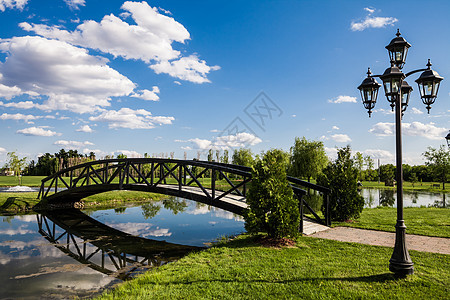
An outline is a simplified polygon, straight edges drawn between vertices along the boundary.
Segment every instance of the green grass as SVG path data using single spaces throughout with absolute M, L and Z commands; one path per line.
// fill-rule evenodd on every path
M 410 182 L 404 181 L 403 184 L 403 190 L 414 191 L 425 191 L 437 193 L 441 193 L 444 192 L 449 193 L 450 191 L 450 183 L 447 183 L 446 186 L 445 191 L 442 187 L 442 183 L 438 182 L 422 182 L 424 183 L 416 182 L 414 185 Z M 385 186 L 384 182 L 377 183 L 379 182 L 375 181 L 363 181 L 362 184 L 363 184 L 363 188 L 368 188 L 391 189 L 396 189 L 396 187 L 393 187 Z M 434 187 L 432 186 L 436 184 L 439 184 L 439 188 Z
M 120 207 L 121 206 L 134 204 L 136 205 L 144 202 L 161 200 L 169 196 L 159 194 L 135 191 L 112 191 L 91 196 L 83 199 L 86 208 L 90 208 L 103 209 Z M 33 207 L 41 201 L 37 198 L 38 192 L 30 192 L 28 193 L 0 193 L 0 215 L 23 214 L 32 212 Z
M 279 249 L 262 247 L 255 243 L 254 237 L 244 235 L 224 245 L 219 245 L 198 253 L 193 253 L 175 262 L 146 273 L 131 281 L 123 283 L 113 290 L 105 293 L 100 299 L 431 299 L 447 299 L 450 292 L 450 260 L 448 255 L 435 254 L 410 251 L 411 258 L 415 264 L 415 274 L 406 278 L 395 278 L 388 270 L 388 262 L 392 253 L 392 248 L 363 245 L 304 237 L 299 239 L 296 247 Z
M 21 185 L 26 186 L 40 187 L 41 185 L 41 180 L 47 176 L 22 176 L 22 181 Z M 12 176 L 0 176 L 0 187 L 7 187 L 19 185 L 19 181 L 18 177 Z
M 450 238 L 450 209 L 440 208 L 418 208 L 408 207 L 404 209 L 404 219 L 407 227 L 406 232 L 410 234 L 424 235 Z M 386 207 L 379 207 L 377 208 L 369 208 L 362 211 L 360 218 L 350 223 L 344 222 L 332 222 L 333 227 L 339 226 L 343 226 L 367 229 L 395 232 L 396 214 L 396 208 Z

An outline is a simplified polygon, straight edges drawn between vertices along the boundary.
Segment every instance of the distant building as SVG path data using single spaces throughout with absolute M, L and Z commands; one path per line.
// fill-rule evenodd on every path
M 2 169 L 0 171 L 0 176 L 14 176 L 15 174 L 13 170 L 10 170 L 6 168 Z

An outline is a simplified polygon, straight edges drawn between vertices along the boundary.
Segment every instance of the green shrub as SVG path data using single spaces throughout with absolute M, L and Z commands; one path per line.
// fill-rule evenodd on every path
M 324 169 L 322 174 L 318 177 L 317 184 L 330 188 L 331 190 L 329 206 L 329 212 L 332 220 L 343 221 L 358 218 L 364 206 L 364 198 L 357 192 L 357 183 L 358 171 L 351 157 L 351 150 L 349 146 L 338 150 L 338 158 Z M 322 209 L 324 213 L 324 206 Z
M 292 238 L 298 236 L 299 218 L 299 213 L 298 202 L 294 197 L 292 189 L 287 180 L 286 170 L 287 164 L 283 150 L 273 149 L 264 154 L 263 159 L 258 159 L 252 167 L 252 181 L 247 196 L 247 202 L 250 208 L 246 211 L 245 218 L 245 228 L 249 233 L 267 232 L 269 236 L 275 238 L 290 237 Z

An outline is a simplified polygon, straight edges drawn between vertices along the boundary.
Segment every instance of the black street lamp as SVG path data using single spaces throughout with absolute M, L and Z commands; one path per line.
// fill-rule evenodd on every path
M 450 130 L 449 132 L 445 138 L 447 142 L 448 147 L 450 148 Z
M 401 35 L 398 29 L 395 37 L 386 48 L 389 53 L 391 66 L 381 75 L 372 75 L 369 68 L 367 76 L 358 88 L 360 90 L 364 107 L 368 110 L 370 116 L 375 105 L 379 87 L 382 86 L 374 79 L 378 77 L 382 80 L 386 97 L 395 113 L 396 141 L 396 164 L 397 198 L 397 217 L 395 243 L 394 250 L 389 265 L 389 269 L 397 275 L 403 276 L 413 274 L 414 270 L 413 263 L 410 258 L 406 245 L 405 240 L 406 227 L 403 218 L 403 184 L 402 151 L 401 122 L 403 114 L 407 107 L 412 89 L 405 80 L 409 76 L 418 72 L 423 72 L 417 80 L 418 86 L 422 101 L 426 106 L 428 113 L 437 96 L 440 83 L 443 79 L 437 72 L 431 69 L 431 62 L 428 60 L 427 68 L 415 70 L 405 74 L 401 71 L 405 63 L 408 50 L 411 46 Z M 450 132 L 446 138 L 450 148 Z

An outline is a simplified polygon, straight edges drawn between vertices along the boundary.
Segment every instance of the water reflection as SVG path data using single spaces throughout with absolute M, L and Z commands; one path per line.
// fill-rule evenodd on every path
M 440 208 L 447 207 L 445 198 L 449 196 L 444 193 L 434 193 L 418 191 L 403 191 L 403 199 L 404 207 L 438 207 Z M 396 207 L 396 190 L 392 189 L 362 189 L 360 193 L 364 197 L 365 201 L 365 207 L 370 208 L 379 206 L 383 206 Z
M 99 272 L 125 280 L 141 272 L 146 269 L 161 265 L 176 260 L 192 251 L 198 250 L 199 247 L 181 245 L 137 237 L 112 228 L 95 220 L 76 209 L 65 209 L 67 210 L 50 211 L 37 215 L 39 233 L 43 236 L 58 249 L 79 262 Z
M 154 216 L 146 219 L 143 207 L 124 207 L 115 209 L 84 212 L 85 216 L 80 218 L 72 212 L 49 217 L 48 215 L 8 216 L 0 216 L 0 276 L 3 280 L 0 292 L 0 299 L 18 298 L 23 299 L 47 298 L 58 299 L 93 297 L 129 276 L 140 272 L 146 268 L 170 261 L 180 249 L 197 249 L 225 235 L 234 235 L 244 231 L 244 223 L 241 217 L 225 211 L 187 200 L 175 198 L 153 203 L 155 208 L 146 210 L 147 217 Z M 101 223 L 114 231 L 121 231 L 119 242 L 111 241 L 111 235 L 103 233 L 92 223 Z M 162 245 L 169 245 L 169 249 L 162 249 Z M 159 211 L 154 215 L 155 210 Z

